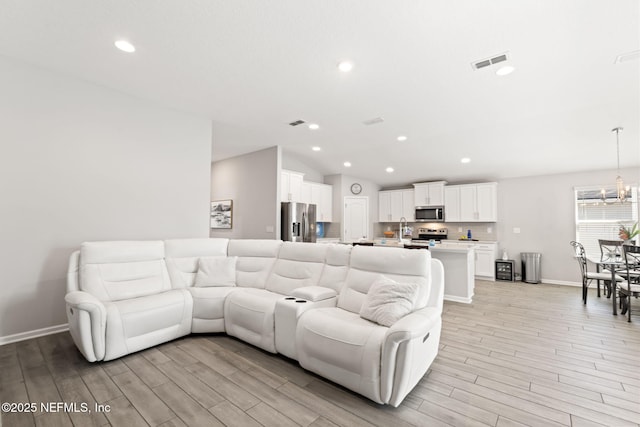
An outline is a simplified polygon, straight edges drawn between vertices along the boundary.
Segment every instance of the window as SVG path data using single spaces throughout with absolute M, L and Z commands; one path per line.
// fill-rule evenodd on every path
M 618 232 L 621 225 L 630 226 L 638 222 L 638 187 L 631 187 L 631 196 L 624 203 L 616 202 L 616 187 L 605 188 L 605 201 L 602 200 L 602 187 L 584 187 L 575 189 L 575 205 L 576 241 L 582 243 L 588 256 L 595 257 L 600 257 L 600 250 L 597 239 L 604 239 L 615 240 L 619 239 Z

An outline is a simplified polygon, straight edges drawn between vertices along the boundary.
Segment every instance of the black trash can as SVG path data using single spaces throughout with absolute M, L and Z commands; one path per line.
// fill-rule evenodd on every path
M 524 252 L 526 253 L 521 253 L 522 281 L 528 283 L 536 284 L 541 282 L 541 254 L 532 252 Z

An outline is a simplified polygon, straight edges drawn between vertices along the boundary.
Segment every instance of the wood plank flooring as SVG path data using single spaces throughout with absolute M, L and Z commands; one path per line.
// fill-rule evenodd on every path
M 87 363 L 75 348 L 68 332 L 0 346 L 0 402 L 37 403 L 36 413 L 1 413 L 0 426 L 280 426 L 502 426 L 636 426 L 640 425 L 640 316 L 633 316 L 630 324 L 623 315 L 613 316 L 610 299 L 596 297 L 591 290 L 587 306 L 582 305 L 579 288 L 547 285 L 477 281 L 474 302 L 470 305 L 445 302 L 440 352 L 431 369 L 399 408 L 380 406 L 300 368 L 295 361 L 267 353 L 224 334 L 194 335 L 106 363 Z M 85 403 L 91 411 L 71 411 L 60 408 L 55 412 L 40 412 L 40 402 Z M 111 410 L 94 410 L 97 404 Z

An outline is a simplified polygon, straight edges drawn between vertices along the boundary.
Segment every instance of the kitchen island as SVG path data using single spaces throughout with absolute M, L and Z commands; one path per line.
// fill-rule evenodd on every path
M 377 239 L 373 241 L 374 246 L 380 246 L 417 249 L 420 250 L 429 250 L 433 258 L 439 260 L 443 263 L 444 269 L 445 294 L 444 299 L 450 301 L 465 303 L 471 303 L 474 292 L 474 279 L 475 261 L 474 250 L 472 246 L 459 244 L 454 245 L 438 244 L 430 247 L 427 243 L 406 240 L 402 242 L 392 239 Z

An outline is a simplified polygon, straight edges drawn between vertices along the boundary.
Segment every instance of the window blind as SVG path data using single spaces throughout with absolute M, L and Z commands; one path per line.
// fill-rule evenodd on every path
M 580 188 L 575 190 L 576 228 L 576 241 L 582 243 L 589 257 L 600 257 L 599 239 L 619 240 L 618 232 L 621 225 L 631 226 L 638 221 L 638 206 L 637 187 L 631 188 L 631 197 L 623 203 L 616 202 L 616 192 L 615 187 L 605 189 L 605 201 L 603 202 L 601 196 L 602 187 Z

